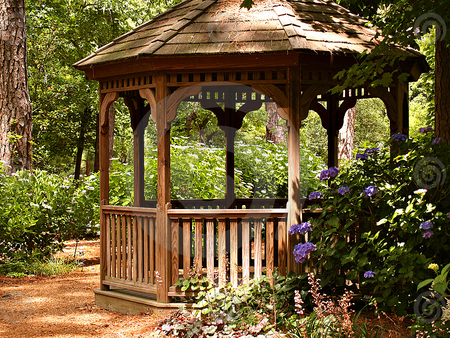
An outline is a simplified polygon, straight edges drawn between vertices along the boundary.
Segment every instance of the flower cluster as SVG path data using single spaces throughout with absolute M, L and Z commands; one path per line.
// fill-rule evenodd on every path
M 293 253 L 297 262 L 302 263 L 306 260 L 307 256 L 312 252 L 316 250 L 316 245 L 310 242 L 305 242 L 307 243 L 298 243 L 294 248 L 294 249 Z
M 377 152 L 381 149 L 377 147 L 375 148 L 369 148 L 365 150 L 365 154 L 372 154 Z
M 374 185 L 366 187 L 362 193 L 361 194 L 361 195 L 365 195 L 366 197 L 370 197 L 377 193 L 377 189 L 376 186 L 372 186 Z
M 433 128 L 430 126 L 428 127 L 424 127 L 419 129 L 419 131 L 420 133 L 424 133 L 433 132 Z
M 309 200 L 311 200 L 321 198 L 323 197 L 323 194 L 320 192 L 312 192 L 309 196 Z
M 433 226 L 432 222 L 428 221 L 425 221 L 420 224 L 419 228 L 423 230 L 428 230 L 432 228 Z
M 304 310 L 302 305 L 303 303 L 303 301 L 299 290 L 295 290 L 294 292 L 295 292 L 294 300 L 295 304 L 295 312 L 300 316 L 302 316 L 304 314 Z
M 403 134 L 398 133 L 396 134 L 395 134 L 391 136 L 395 142 L 401 142 L 405 141 L 408 137 L 407 136 Z
M 435 234 L 429 229 L 433 228 L 433 223 L 429 221 L 424 221 L 426 222 L 422 222 L 419 227 L 422 230 L 426 230 L 423 235 L 422 237 L 426 239 L 432 238 L 431 237 Z
M 432 143 L 433 145 L 441 143 L 443 140 L 441 137 L 437 137 L 439 138 L 434 138 L 432 141 Z
M 364 153 L 365 154 L 357 154 L 356 156 L 356 160 L 358 160 L 362 159 L 367 160 L 368 158 L 368 154 Z
M 322 181 L 325 180 L 329 178 L 333 178 L 337 176 L 339 174 L 340 170 L 335 166 L 325 170 L 324 170 L 321 172 L 319 177 L 321 182 Z
M 370 271 L 366 271 L 364 274 L 364 278 L 372 278 L 376 275 L 375 274 L 373 271 L 369 270 Z
M 312 230 L 311 225 L 309 222 L 304 222 L 300 224 L 296 224 L 292 225 L 288 232 L 291 235 L 296 234 L 294 233 L 304 234 L 307 232 Z
M 345 194 L 350 192 L 350 191 L 349 187 L 345 187 L 347 186 L 338 188 L 338 193 L 342 195 L 346 195 Z

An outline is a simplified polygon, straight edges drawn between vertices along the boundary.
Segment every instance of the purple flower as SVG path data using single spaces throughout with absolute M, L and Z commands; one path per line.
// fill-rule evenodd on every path
M 311 200 L 321 198 L 323 197 L 323 194 L 320 192 L 312 192 L 309 196 L 309 200 Z
M 423 230 L 428 230 L 432 228 L 433 228 L 433 226 L 432 222 L 428 221 L 425 221 L 420 224 L 419 228 Z
M 378 152 L 380 149 L 381 148 L 376 147 L 378 148 L 373 148 L 367 149 L 365 150 L 365 154 L 370 154 Z
M 441 137 L 437 137 L 439 138 L 434 138 L 432 141 L 432 143 L 433 145 L 441 143 L 443 140 Z
M 347 187 L 341 187 L 338 189 L 338 193 L 342 195 L 346 195 L 345 194 L 350 192 L 349 188 Z
M 321 182 L 322 181 L 328 179 L 330 177 L 330 173 L 328 169 L 327 170 L 323 170 L 320 174 L 319 178 Z
M 391 136 L 395 142 L 401 142 L 405 141 L 408 137 L 406 135 L 397 133 L 398 134 L 395 134 Z
M 321 181 L 325 180 L 329 178 L 333 178 L 337 176 L 339 174 L 340 170 L 335 166 L 325 170 L 324 170 L 321 172 L 319 177 L 320 181 Z
M 298 243 L 294 248 L 293 254 L 294 254 L 296 262 L 303 263 L 307 257 L 310 253 L 316 250 L 316 246 L 312 243 L 310 242 L 306 242 L 308 243 Z
M 366 195 L 368 197 L 372 196 L 377 193 L 377 189 L 376 186 L 369 186 L 364 189 L 364 191 L 360 194 L 362 195 Z
M 433 128 L 429 126 L 430 127 L 424 127 L 419 129 L 419 132 L 422 133 L 433 132 Z
M 366 271 L 364 274 L 364 277 L 367 278 L 372 278 L 376 275 L 375 274 L 374 272 L 369 270 L 370 271 Z
M 311 225 L 309 222 L 304 222 L 300 224 L 296 224 L 292 225 L 288 232 L 291 235 L 296 234 L 294 233 L 304 234 L 307 232 L 312 230 Z
M 329 173 L 329 176 L 332 178 L 336 177 L 340 172 L 340 169 L 335 166 L 333 167 L 332 167 L 328 169 Z
M 356 156 L 356 160 L 362 159 L 367 160 L 368 158 L 368 154 L 357 154 Z
M 450 211 L 447 215 L 447 219 L 448 217 L 450 220 Z
M 430 238 L 434 235 L 433 231 L 429 230 L 428 230 L 424 232 L 423 237 L 423 238 L 427 239 Z

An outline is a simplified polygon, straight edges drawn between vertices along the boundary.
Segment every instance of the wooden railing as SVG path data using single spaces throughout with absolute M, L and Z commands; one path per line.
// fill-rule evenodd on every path
M 156 293 L 155 267 L 155 243 L 156 209 L 128 207 L 119 207 L 106 205 L 101 207 L 102 215 L 105 219 L 106 230 L 104 235 L 106 244 L 106 273 L 102 283 L 106 285 L 144 292 L 151 293 Z
M 271 209 L 169 209 L 166 214 L 170 220 L 170 247 L 171 255 L 169 264 L 158 268 L 170 270 L 171 279 L 168 284 L 167 296 L 171 297 L 185 295 L 173 285 L 182 277 L 188 277 L 192 268 L 205 275 L 216 284 L 223 285 L 229 281 L 235 286 L 247 282 L 252 278 L 258 278 L 264 273 L 271 277 L 276 267 L 281 275 L 285 275 L 288 269 L 288 256 L 293 248 L 288 248 L 287 209 L 275 208 Z M 161 231 L 156 222 L 156 208 L 121 207 L 104 205 L 101 210 L 104 223 L 101 276 L 103 285 L 154 294 L 159 293 L 156 277 L 156 232 Z M 304 210 L 304 218 L 315 217 L 310 211 Z
M 259 278 L 264 270 L 269 277 L 277 266 L 283 275 L 286 271 L 286 260 L 287 256 L 286 239 L 287 234 L 286 225 L 287 209 L 171 209 L 167 213 L 171 221 L 172 255 L 172 285 L 182 276 L 187 277 L 192 266 L 199 272 L 203 272 L 210 280 L 222 285 L 229 281 L 236 286 L 241 283 L 246 283 L 252 278 Z M 180 295 L 173 286 L 169 292 L 169 296 L 175 296 Z
M 225 199 L 192 199 L 190 200 L 172 200 L 171 203 L 173 209 L 226 209 L 226 203 Z M 287 199 L 283 198 L 272 199 L 260 198 L 255 198 L 253 199 L 235 199 L 234 204 L 236 209 L 241 209 L 245 208 L 248 209 L 271 208 L 286 208 Z M 156 208 L 156 200 L 146 200 L 144 203 L 145 207 Z

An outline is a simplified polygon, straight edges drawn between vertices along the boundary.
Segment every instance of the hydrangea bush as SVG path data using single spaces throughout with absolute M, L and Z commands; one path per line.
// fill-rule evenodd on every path
M 432 137 L 430 133 L 424 132 L 420 140 L 412 140 L 401 134 L 394 135 L 383 146 L 366 150 L 349 163 L 333 178 L 328 172 L 321 175 L 320 179 L 328 180 L 329 186 L 316 193 L 309 199 L 322 198 L 310 207 L 314 210 L 321 208 L 322 212 L 319 217 L 310 221 L 311 226 L 297 225 L 291 232 L 308 231 L 308 243 L 300 243 L 294 252 L 297 261 L 303 262 L 309 257 L 312 268 L 317 270 L 323 286 L 328 285 L 344 288 L 348 279 L 359 285 L 362 292 L 376 296 L 377 301 L 385 308 L 395 308 L 400 315 L 409 311 L 417 295 L 417 285 L 423 280 L 431 277 L 427 266 L 432 262 L 443 266 L 450 262 L 448 229 L 450 208 L 450 178 L 446 175 L 450 167 L 450 147 Z

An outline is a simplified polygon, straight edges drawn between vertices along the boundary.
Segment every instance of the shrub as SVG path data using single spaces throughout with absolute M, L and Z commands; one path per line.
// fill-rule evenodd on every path
M 316 244 L 316 250 L 311 253 L 312 267 L 318 271 L 323 285 L 333 285 L 343 290 L 347 279 L 359 284 L 363 292 L 376 295 L 377 302 L 384 308 L 395 308 L 402 316 L 411 306 L 417 292 L 417 284 L 432 275 L 426 268 L 431 261 L 443 265 L 449 262 L 448 252 L 450 244 L 447 227 L 450 208 L 450 181 L 446 179 L 450 161 L 450 147 L 425 134 L 420 140 L 416 141 L 401 135 L 395 135 L 380 148 L 367 149 L 363 154 L 357 155 L 358 160 L 350 162 L 347 167 L 341 169 L 339 176 L 329 181 L 329 186 L 322 191 L 324 197 L 312 209 L 322 208 L 322 212 L 317 219 L 311 220 L 312 230 L 308 240 Z
M 13 259 L 13 258 L 24 259 L 37 256 L 47 257 L 61 248 L 64 240 L 72 237 L 85 235 L 92 223 L 93 216 L 96 211 L 92 194 L 88 193 L 95 189 L 87 185 L 85 181 L 80 182 L 78 187 L 75 181 L 54 174 L 50 174 L 44 171 L 36 170 L 34 172 L 22 171 L 10 175 L 0 170 L 0 188 L 1 192 L 0 199 L 0 260 Z

